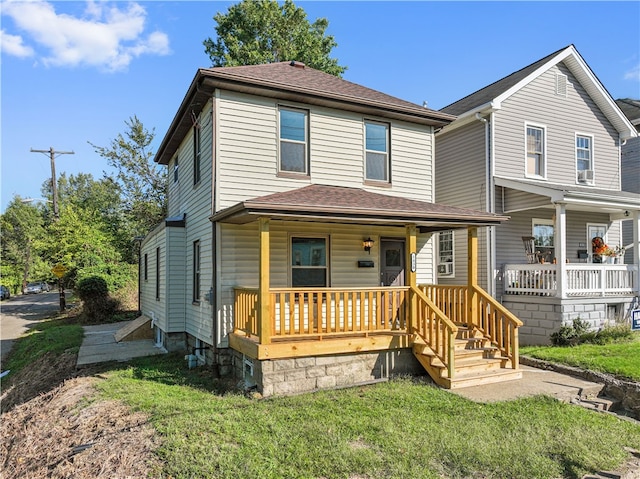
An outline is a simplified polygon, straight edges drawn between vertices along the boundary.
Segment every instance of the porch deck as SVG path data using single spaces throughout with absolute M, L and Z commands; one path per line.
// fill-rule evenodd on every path
M 442 386 L 450 388 L 519 377 L 514 371 L 518 369 L 518 346 L 517 329 L 522 323 L 479 287 L 423 285 L 418 287 L 334 288 L 271 288 L 261 307 L 259 289 L 235 288 L 235 329 L 230 336 L 230 347 L 257 360 L 293 358 L 411 348 L 420 362 L 435 381 Z M 269 313 L 261 319 L 260 311 L 266 302 Z M 514 370 L 507 375 L 505 370 Z

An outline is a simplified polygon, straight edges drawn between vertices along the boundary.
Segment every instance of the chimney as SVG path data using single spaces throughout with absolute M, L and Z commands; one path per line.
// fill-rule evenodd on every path
M 298 62 L 293 60 L 290 62 L 290 66 L 297 68 L 305 69 L 305 64 L 302 62 Z

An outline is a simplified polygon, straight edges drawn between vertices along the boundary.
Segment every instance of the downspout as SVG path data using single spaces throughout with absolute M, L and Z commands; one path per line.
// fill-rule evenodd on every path
M 216 378 L 220 377 L 217 340 L 218 342 L 218 297 L 217 266 L 218 262 L 217 247 L 217 236 L 216 231 L 217 227 L 217 223 L 212 223 L 212 289 L 210 297 L 210 302 L 212 314 L 212 345 L 211 345 L 213 361 L 213 370 L 212 374 Z M 216 112 L 215 91 L 211 98 L 211 106 L 210 119 L 212 140 L 211 141 L 211 157 L 212 161 L 211 176 L 211 210 L 212 216 L 216 211 L 216 199 L 217 187 L 216 180 L 217 176 L 216 171 L 217 164 L 216 159 L 216 146 L 217 142 L 215 114 Z
M 480 112 L 476 112 L 475 118 L 484 124 L 485 129 L 484 133 L 486 178 L 485 199 L 485 209 L 489 212 L 494 213 L 493 202 L 493 193 L 492 189 L 493 181 L 493 168 L 491 142 L 492 130 L 490 121 L 483 117 Z M 494 226 L 488 226 L 486 232 L 486 240 L 487 244 L 486 249 L 487 258 L 486 265 L 486 275 L 487 292 L 493 296 L 494 292 L 493 282 L 494 258 L 493 230 Z

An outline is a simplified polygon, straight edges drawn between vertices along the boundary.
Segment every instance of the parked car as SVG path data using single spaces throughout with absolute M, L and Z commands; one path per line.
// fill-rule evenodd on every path
M 42 282 L 34 282 L 32 283 L 28 283 L 26 288 L 25 290 L 25 294 L 35 294 L 43 292 L 48 290 L 46 286 L 46 283 Z
M 3 285 L 1 286 L 0 287 L 0 300 L 2 300 L 9 299 L 11 295 L 10 296 L 10 292 L 9 288 Z

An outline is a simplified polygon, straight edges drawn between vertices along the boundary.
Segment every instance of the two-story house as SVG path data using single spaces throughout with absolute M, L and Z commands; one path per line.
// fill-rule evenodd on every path
M 454 116 L 428 109 L 309 68 L 298 62 L 198 70 L 158 150 L 155 161 L 169 168 L 169 217 L 143 240 L 141 247 L 141 310 L 151 321 L 158 343 L 170 350 L 186 350 L 201 363 L 213 364 L 223 375 L 236 374 L 266 396 L 358 384 L 387 378 L 394 374 L 428 371 L 439 385 L 454 387 L 519 377 L 517 329 L 520 322 L 476 284 L 478 230 L 503 223 L 507 216 L 434 203 L 434 131 L 452 122 Z M 470 251 L 468 284 L 449 288 L 436 286 L 434 232 L 453 229 L 464 232 Z
M 538 344 L 547 342 L 550 334 L 578 316 L 598 328 L 610 319 L 628 317 L 638 295 L 639 276 L 638 249 L 634 247 L 632 264 L 624 264 L 613 254 L 622 247 L 621 220 L 630 219 L 634 225 L 633 244 L 638 244 L 640 195 L 622 191 L 621 146 L 637 137 L 636 131 L 572 44 L 440 110 L 458 117 L 436 134 L 436 201 L 510 216 L 510 221 L 499 228 L 487 228 L 479 239 L 481 252 L 480 283 L 525 323 L 520 332 L 522 342 Z M 438 284 L 454 284 L 465 280 L 466 241 L 450 231 L 439 235 Z

